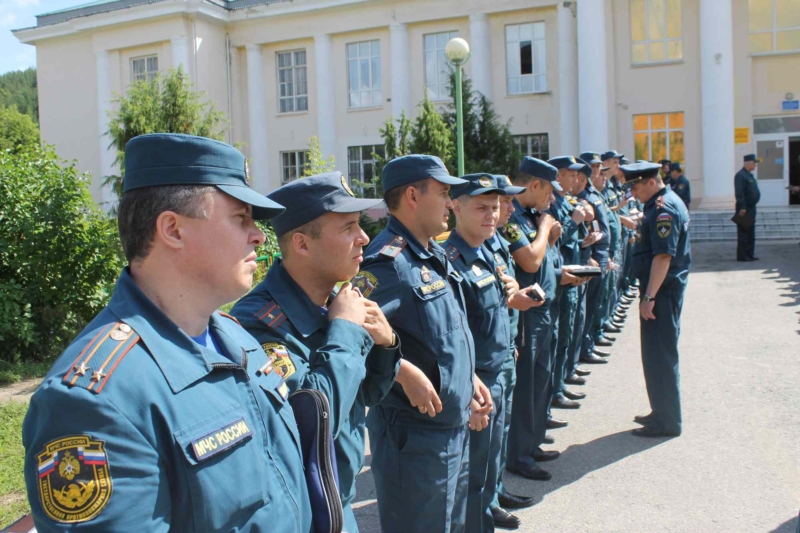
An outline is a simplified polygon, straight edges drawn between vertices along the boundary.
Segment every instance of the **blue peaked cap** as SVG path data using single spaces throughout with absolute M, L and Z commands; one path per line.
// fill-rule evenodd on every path
M 519 172 L 544 180 L 549 181 L 555 189 L 559 191 L 563 190 L 556 180 L 557 179 L 558 169 L 552 165 L 545 161 L 528 156 L 525 156 L 522 161 L 519 167 Z
M 393 159 L 382 168 L 381 177 L 384 193 L 397 187 L 428 178 L 432 178 L 442 183 L 454 186 L 467 184 L 465 180 L 451 176 L 440 158 L 435 156 L 412 154 Z

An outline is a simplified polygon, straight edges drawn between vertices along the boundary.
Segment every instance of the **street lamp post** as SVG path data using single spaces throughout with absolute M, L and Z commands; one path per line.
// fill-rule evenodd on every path
M 470 54 L 469 44 L 462 38 L 457 37 L 448 42 L 445 49 L 445 54 L 447 58 L 455 67 L 455 82 L 456 80 L 455 94 L 457 121 L 457 145 L 458 175 L 461 176 L 465 175 L 464 160 L 463 106 L 462 97 L 462 67 L 469 60 Z

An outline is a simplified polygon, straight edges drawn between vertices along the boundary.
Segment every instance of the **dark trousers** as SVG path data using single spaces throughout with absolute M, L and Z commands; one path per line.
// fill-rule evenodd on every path
M 565 372 L 565 377 L 568 378 L 573 375 L 578 364 L 582 349 L 584 325 L 585 321 L 587 300 L 586 298 L 587 284 L 584 284 L 578 287 L 578 298 L 575 317 L 574 326 L 569 347 L 567 363 L 567 368 Z
M 653 424 L 654 429 L 674 434 L 680 434 L 682 429 L 682 421 L 680 397 L 680 380 L 678 342 L 680 333 L 680 318 L 682 309 L 685 287 L 659 292 L 656 298 L 653 312 L 656 318 L 652 320 L 640 319 L 641 329 L 640 333 L 642 362 L 647 391 L 654 419 Z
M 754 257 L 755 237 L 755 223 L 745 230 L 742 226 L 737 225 L 737 259 L 742 260 Z M 756 218 L 756 207 L 752 207 L 746 209 L 748 215 L 752 216 L 754 223 Z
M 504 409 L 505 407 L 503 430 L 503 435 L 498 473 L 497 486 L 492 498 L 491 508 L 499 507 L 498 495 L 506 495 L 508 494 L 503 482 L 503 473 L 505 470 L 507 455 L 508 437 L 511 420 L 512 401 L 516 382 L 516 363 L 514 351 L 513 345 L 509 360 L 504 364 L 501 372 L 503 389 Z
M 603 260 L 598 262 L 602 271 L 602 275 L 591 279 L 587 284 L 586 301 L 586 308 L 584 322 L 584 332 L 582 346 L 581 357 L 588 357 L 592 352 L 595 347 L 595 319 L 596 315 L 602 312 L 601 308 L 603 301 L 603 288 L 606 282 L 606 276 L 609 274 L 606 272 L 607 260 Z
M 557 345 L 555 354 L 553 374 L 553 396 L 563 393 L 565 386 L 564 380 L 572 374 L 567 375 L 572 357 L 570 350 L 573 338 L 573 330 L 577 327 L 576 320 L 579 292 L 579 287 L 571 287 L 563 289 L 560 302 Z

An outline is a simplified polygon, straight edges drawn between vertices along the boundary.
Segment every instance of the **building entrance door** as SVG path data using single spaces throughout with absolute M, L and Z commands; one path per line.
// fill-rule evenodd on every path
M 789 169 L 790 143 L 788 134 L 777 133 L 771 134 L 754 135 L 754 140 L 756 144 L 756 152 L 759 162 L 755 173 L 761 193 L 761 200 L 758 206 L 789 206 Z
M 790 137 L 789 142 L 789 186 L 800 186 L 800 137 Z M 800 194 L 790 194 L 789 200 L 790 205 L 800 205 Z

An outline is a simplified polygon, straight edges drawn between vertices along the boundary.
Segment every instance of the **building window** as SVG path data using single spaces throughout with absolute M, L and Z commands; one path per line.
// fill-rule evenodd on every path
M 778 52 L 800 51 L 800 0 L 749 0 L 749 48 L 751 54 Z
M 513 137 L 514 142 L 520 152 L 524 156 L 530 156 L 545 161 L 549 159 L 549 142 L 547 133 L 538 134 L 518 135 Z
M 308 168 L 308 151 L 290 151 L 288 152 L 281 152 L 282 178 L 282 183 L 286 183 L 303 176 L 304 171 Z
M 546 74 L 545 22 L 537 22 L 514 25 L 509 25 L 505 27 L 506 40 L 507 86 L 509 95 L 547 92 Z
M 277 54 L 278 77 L 279 113 L 287 113 L 308 110 L 308 92 L 306 58 L 306 50 L 297 50 L 299 51 L 281 52 Z
M 638 64 L 677 61 L 682 59 L 682 43 L 681 0 L 630 0 L 631 18 L 632 64 Z
M 374 154 L 384 158 L 385 151 L 383 145 L 368 145 L 366 146 L 357 146 L 348 148 L 348 155 L 349 177 L 352 187 L 365 197 L 376 197 L 377 193 L 374 183 L 376 162 Z
M 658 161 L 664 159 L 668 159 L 674 162 L 684 162 L 684 112 L 670 113 L 646 115 L 633 115 L 634 127 L 635 159 L 639 160 Z
M 445 55 L 445 47 L 450 40 L 458 36 L 458 31 L 452 31 L 442 33 L 428 34 L 424 36 L 424 53 L 425 81 L 428 98 L 435 101 L 446 100 L 450 98 L 450 82 L 451 64 L 447 59 Z
M 349 85 L 349 108 L 373 107 L 382 105 L 381 75 L 380 40 L 374 40 L 347 44 L 347 50 Z
M 143 81 L 153 81 L 158 72 L 158 56 L 149 56 L 151 57 L 146 57 L 131 59 L 131 76 L 132 82 Z

